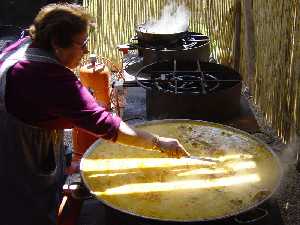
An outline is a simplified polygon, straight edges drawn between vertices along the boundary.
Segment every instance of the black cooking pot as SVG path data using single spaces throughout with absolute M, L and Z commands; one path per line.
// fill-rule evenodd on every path
M 166 44 L 174 44 L 181 40 L 181 39 L 186 38 L 188 34 L 188 30 L 176 33 L 152 33 L 148 32 L 145 23 L 143 24 L 141 24 L 136 27 L 137 38 L 141 43 L 146 44 L 155 45 Z

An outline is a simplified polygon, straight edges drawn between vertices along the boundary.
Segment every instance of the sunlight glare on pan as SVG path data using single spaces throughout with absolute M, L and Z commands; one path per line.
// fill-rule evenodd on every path
M 125 185 L 113 188 L 106 189 L 104 192 L 92 192 L 96 195 L 116 195 L 129 194 L 142 193 L 159 192 L 168 191 L 185 190 L 200 189 L 227 186 L 232 186 L 249 183 L 256 183 L 260 181 L 260 177 L 256 174 L 247 174 L 249 175 L 237 176 L 206 180 L 191 180 L 177 181 L 161 183 L 162 182 L 144 183 L 137 183 Z
M 237 171 L 245 169 L 251 169 L 256 168 L 256 163 L 253 161 L 244 161 L 240 162 L 230 163 L 226 164 L 226 167 L 228 167 L 235 171 Z
M 84 159 L 81 165 L 82 171 L 88 172 L 89 171 L 108 171 L 113 170 L 117 171 L 124 170 L 140 168 L 163 168 L 180 166 L 193 165 L 212 165 L 216 163 L 203 160 L 191 160 L 187 158 L 182 158 L 178 159 L 174 158 L 119 158 L 117 159 Z
M 234 171 L 238 171 L 252 169 L 256 168 L 256 163 L 253 161 L 241 161 L 243 162 L 228 163 L 223 165 L 222 163 L 219 168 L 212 168 L 214 169 L 205 168 L 197 169 L 186 172 L 180 173 L 176 176 L 181 176 L 200 175 L 206 175 L 219 174 L 223 174 Z
M 111 177 L 123 175 L 132 174 L 136 174 L 136 172 L 125 172 L 127 173 L 123 172 L 125 173 L 104 173 L 94 174 L 87 177 L 93 178 L 100 177 Z

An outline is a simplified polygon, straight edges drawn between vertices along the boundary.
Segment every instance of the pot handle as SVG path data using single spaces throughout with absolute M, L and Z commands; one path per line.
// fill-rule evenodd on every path
M 240 224 L 249 224 L 254 223 L 261 220 L 267 216 L 268 214 L 269 216 L 269 212 L 265 209 L 258 207 L 253 210 L 254 212 L 255 210 L 258 215 L 256 216 L 251 217 L 253 218 L 241 218 L 243 217 L 242 215 L 238 215 L 234 217 L 234 221 Z M 247 216 L 250 217 L 252 216 Z
M 136 35 L 131 38 L 131 43 L 133 41 L 137 41 L 138 40 L 138 36 Z

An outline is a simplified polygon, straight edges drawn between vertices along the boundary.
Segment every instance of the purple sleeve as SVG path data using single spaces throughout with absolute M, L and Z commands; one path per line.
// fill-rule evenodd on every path
M 55 115 L 66 118 L 72 122 L 76 126 L 98 135 L 103 138 L 110 140 L 115 141 L 117 137 L 118 130 L 121 120 L 120 118 L 107 111 L 97 103 L 95 99 L 85 87 L 81 83 L 74 74 L 69 71 L 67 73 L 57 77 L 60 81 L 53 80 L 53 85 L 48 86 L 54 89 L 53 96 L 47 101 L 45 101 L 49 103 L 49 110 Z

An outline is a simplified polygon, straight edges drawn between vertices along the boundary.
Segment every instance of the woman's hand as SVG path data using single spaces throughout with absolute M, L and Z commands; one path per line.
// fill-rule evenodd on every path
M 188 156 L 190 155 L 179 142 L 177 139 L 164 137 L 160 137 L 156 136 L 156 140 L 154 141 L 157 149 L 158 150 L 166 154 L 171 157 L 174 157 L 179 158 L 184 156 Z
M 166 154 L 171 157 L 175 157 L 179 158 L 183 156 L 189 156 L 189 154 L 179 142 L 177 139 L 164 137 L 160 137 L 154 134 L 145 131 L 132 128 L 122 121 L 120 125 L 118 133 L 117 142 L 126 145 L 140 147 L 146 149 L 160 151 Z

